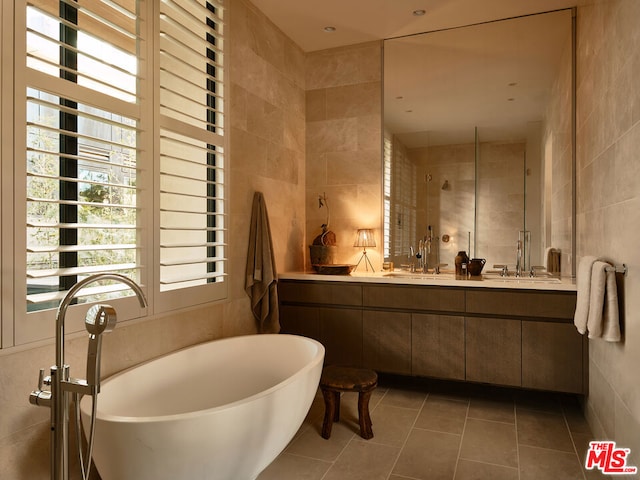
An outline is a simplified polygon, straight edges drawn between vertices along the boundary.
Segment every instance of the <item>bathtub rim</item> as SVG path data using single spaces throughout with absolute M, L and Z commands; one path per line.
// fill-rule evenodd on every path
M 181 348 L 131 366 L 104 379 L 104 382 L 110 381 L 137 368 L 157 360 L 212 343 L 219 342 L 228 342 L 250 337 L 289 337 L 308 342 L 317 347 L 317 351 L 310 361 L 287 378 L 266 389 L 244 398 L 228 403 L 209 408 L 175 414 L 151 416 L 131 416 L 104 414 L 100 412 L 100 393 L 97 397 L 98 403 L 96 421 L 101 421 L 115 423 L 161 423 L 200 417 L 204 414 L 235 408 L 243 404 L 247 404 L 260 398 L 267 396 L 293 382 L 302 375 L 324 361 L 325 349 L 321 342 L 311 338 L 292 334 L 247 334 L 210 340 Z M 91 404 L 92 400 L 86 396 L 80 400 L 80 409 L 83 415 L 90 418 Z

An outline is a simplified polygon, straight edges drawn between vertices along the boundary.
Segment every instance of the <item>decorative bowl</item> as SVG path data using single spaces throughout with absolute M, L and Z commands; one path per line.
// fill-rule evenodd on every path
M 313 264 L 312 267 L 316 273 L 320 274 L 331 275 L 349 275 L 356 265 L 344 264 Z

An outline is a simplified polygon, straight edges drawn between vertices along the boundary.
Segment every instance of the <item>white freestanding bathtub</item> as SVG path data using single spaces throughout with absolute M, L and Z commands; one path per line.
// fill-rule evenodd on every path
M 93 459 L 102 480 L 252 480 L 275 459 L 293 437 L 307 414 L 317 390 L 324 360 L 324 347 L 312 339 L 291 335 L 249 335 L 213 341 L 184 349 L 134 367 L 104 380 L 98 397 L 96 427 Z M 92 398 L 86 397 L 80 402 L 84 431 L 88 431 Z

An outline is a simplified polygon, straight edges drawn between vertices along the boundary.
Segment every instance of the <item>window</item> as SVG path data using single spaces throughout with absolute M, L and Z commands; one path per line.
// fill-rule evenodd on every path
M 383 256 L 385 261 L 389 261 L 391 256 L 391 245 L 390 247 L 391 238 L 390 234 L 391 230 L 391 182 L 392 160 L 392 140 L 385 130 L 383 142 L 383 230 L 384 234 L 383 243 Z
M 416 172 L 416 167 L 407 155 L 407 148 L 394 136 L 391 143 L 390 166 L 393 180 L 390 185 L 390 218 L 393 223 L 393 240 L 390 244 L 390 253 L 392 260 L 398 262 L 406 257 L 410 247 L 416 239 L 416 224 L 417 220 L 416 203 L 416 188 L 415 184 Z
M 151 305 L 148 314 L 224 298 L 226 294 L 225 270 L 224 177 L 224 79 L 223 10 L 221 2 L 209 0 L 165 0 L 149 2 L 141 0 L 29 0 L 14 2 L 16 59 L 13 77 L 14 107 L 1 106 L 15 109 L 14 182 L 12 199 L 3 192 L 2 202 L 14 202 L 14 315 L 13 340 L 2 345 L 23 343 L 52 335 L 55 309 L 67 290 L 81 279 L 96 272 L 122 272 L 145 287 Z M 117 310 L 120 317 L 141 315 L 130 290 L 118 283 L 95 283 L 78 293 L 77 303 L 104 301 L 125 306 Z M 81 326 L 74 314 L 69 332 Z M 3 17 L 3 30 L 9 20 Z M 3 173 L 7 161 L 3 155 Z
M 204 302 L 209 298 L 212 290 L 225 291 L 224 208 L 224 95 L 223 84 L 224 72 L 222 6 L 212 1 L 176 2 L 168 0 L 160 3 L 159 57 L 160 155 L 159 221 L 160 259 L 159 281 L 162 305 L 171 308 L 184 302 L 184 294 L 179 291 L 190 287 L 190 302 Z

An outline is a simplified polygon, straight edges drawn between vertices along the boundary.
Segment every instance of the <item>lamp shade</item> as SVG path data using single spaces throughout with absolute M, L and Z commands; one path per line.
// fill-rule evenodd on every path
M 354 247 L 375 247 L 376 245 L 374 237 L 373 229 L 358 229 L 356 239 L 354 243 Z

